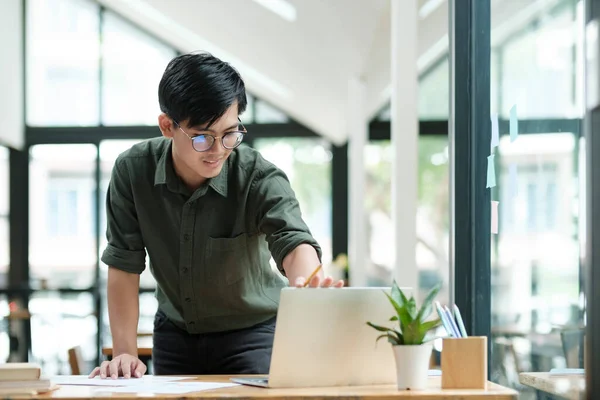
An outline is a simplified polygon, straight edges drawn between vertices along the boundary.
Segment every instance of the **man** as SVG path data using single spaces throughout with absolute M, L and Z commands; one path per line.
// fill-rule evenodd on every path
M 320 263 L 321 249 L 302 220 L 299 205 L 284 173 L 247 146 L 239 147 L 246 132 L 239 118 L 247 104 L 244 84 L 239 74 L 228 64 L 208 54 L 187 54 L 175 58 L 168 65 L 159 85 L 159 101 L 161 112 L 158 121 L 163 137 L 148 140 L 134 146 L 119 156 L 114 166 L 106 199 L 108 243 L 101 260 L 109 266 L 107 288 L 109 318 L 113 340 L 113 359 L 94 369 L 90 376 L 113 377 L 141 377 L 147 368 L 137 357 L 137 340 L 139 274 L 144 270 L 146 252 L 149 257 L 149 265 L 157 284 L 158 309 L 154 323 L 153 346 L 154 374 L 267 374 L 269 369 L 279 292 L 288 283 L 270 268 L 270 256 L 291 284 L 300 287 Z M 334 282 L 320 273 L 309 282 L 311 287 L 341 287 L 343 282 Z

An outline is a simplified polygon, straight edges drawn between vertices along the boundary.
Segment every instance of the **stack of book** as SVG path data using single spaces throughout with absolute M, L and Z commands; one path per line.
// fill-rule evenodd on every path
M 34 395 L 40 393 L 51 391 L 52 387 L 50 380 L 41 377 L 41 370 L 40 366 L 34 363 L 5 363 L 0 365 L 0 396 L 9 395 L 26 394 L 30 394 Z

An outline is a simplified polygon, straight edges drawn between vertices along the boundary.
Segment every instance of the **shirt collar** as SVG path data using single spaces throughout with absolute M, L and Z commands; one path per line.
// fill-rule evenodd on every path
M 169 143 L 165 148 L 159 159 L 156 167 L 154 185 L 166 184 L 169 189 L 173 191 L 179 191 L 179 179 L 176 175 L 174 170 L 172 158 L 172 143 L 170 140 Z M 228 189 L 227 180 L 228 182 L 228 159 L 224 161 L 221 171 L 216 177 L 212 178 L 207 181 L 208 186 L 224 197 L 227 197 Z

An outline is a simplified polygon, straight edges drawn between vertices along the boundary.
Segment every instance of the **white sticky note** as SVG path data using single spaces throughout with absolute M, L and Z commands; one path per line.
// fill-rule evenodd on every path
M 498 208 L 499 202 L 497 201 L 491 201 L 491 233 L 494 234 L 498 234 Z
M 491 116 L 491 150 L 495 147 L 499 146 L 499 129 L 498 114 L 494 112 Z
M 517 140 L 518 136 L 518 125 L 517 108 L 516 103 L 510 110 L 510 133 L 511 143 Z
M 513 198 L 518 196 L 518 181 L 517 166 L 514 162 L 509 165 L 509 192 L 510 198 Z
M 496 186 L 495 168 L 494 161 L 495 157 L 494 155 L 490 155 L 489 157 L 488 155 L 487 172 L 487 179 L 486 188 L 492 188 Z

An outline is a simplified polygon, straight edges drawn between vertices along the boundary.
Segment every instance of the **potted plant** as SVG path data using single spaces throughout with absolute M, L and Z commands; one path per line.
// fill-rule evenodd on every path
M 389 319 L 398 323 L 397 327 L 390 328 L 373 324 L 371 321 L 366 323 L 383 334 L 377 337 L 377 341 L 383 338 L 387 338 L 388 342 L 392 344 L 395 357 L 397 373 L 397 385 L 400 390 L 408 389 L 421 390 L 426 388 L 429 365 L 432 349 L 432 345 L 428 342 L 433 338 L 426 335 L 442 324 L 440 319 L 427 320 L 433 311 L 433 301 L 440 289 L 440 284 L 433 288 L 426 297 L 420 309 L 417 309 L 416 301 L 412 295 L 408 300 L 394 279 L 390 293 L 385 293 L 393 307 L 396 314 Z

